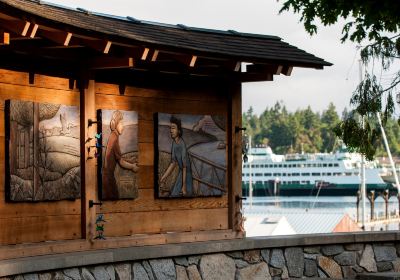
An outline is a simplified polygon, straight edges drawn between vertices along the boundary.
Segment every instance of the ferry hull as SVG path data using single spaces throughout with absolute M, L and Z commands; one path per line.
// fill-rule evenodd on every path
M 313 196 L 317 195 L 324 196 L 352 196 L 356 195 L 359 188 L 359 184 L 344 184 L 346 185 L 331 184 L 319 187 L 309 184 L 301 184 L 279 185 L 275 186 L 272 184 L 261 184 L 253 184 L 253 196 L 272 196 L 276 195 L 285 196 Z M 387 190 L 391 192 L 397 192 L 396 188 L 395 188 L 390 184 L 367 184 L 367 193 L 371 191 L 375 191 L 377 193 L 381 193 Z M 247 183 L 242 183 L 242 190 L 243 196 L 249 196 L 249 187 Z

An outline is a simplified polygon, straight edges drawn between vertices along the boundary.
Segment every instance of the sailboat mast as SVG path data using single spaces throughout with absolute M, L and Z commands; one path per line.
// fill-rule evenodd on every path
M 249 135 L 249 158 L 248 156 L 249 160 L 249 198 L 250 210 L 252 207 L 253 192 L 252 181 L 252 164 L 251 147 L 251 135 Z
M 394 176 L 396 187 L 399 193 L 400 193 L 400 190 L 399 181 L 395 166 L 391 153 L 388 143 L 385 131 L 384 130 L 379 112 L 377 112 L 377 116 L 379 125 L 381 130 L 385 146 L 389 159 Z

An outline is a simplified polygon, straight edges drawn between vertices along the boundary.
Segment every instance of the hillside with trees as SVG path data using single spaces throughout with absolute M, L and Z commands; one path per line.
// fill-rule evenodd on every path
M 242 113 L 243 126 L 246 127 L 246 134 L 252 136 L 252 147 L 259 145 L 269 145 L 276 154 L 299 153 L 302 151 L 310 153 L 321 152 L 332 152 L 339 146 L 338 139 L 334 132 L 334 128 L 340 123 L 341 119 L 348 114 L 347 110 L 342 111 L 342 117 L 338 114 L 334 104 L 330 103 L 327 109 L 320 112 L 314 112 L 310 106 L 305 109 L 300 109 L 294 112 L 289 112 L 282 102 L 277 102 L 274 106 L 266 108 L 260 115 L 256 115 L 251 106 L 246 113 Z M 396 156 L 400 156 L 400 129 L 395 119 L 388 119 L 385 129 L 391 149 L 392 154 Z M 381 139 L 377 151 L 377 156 L 387 156 Z

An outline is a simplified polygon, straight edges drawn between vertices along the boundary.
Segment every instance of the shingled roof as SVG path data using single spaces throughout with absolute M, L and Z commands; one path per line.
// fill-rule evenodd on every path
M 286 43 L 281 38 L 274 36 L 261 35 L 242 33 L 231 30 L 223 31 L 195 28 L 182 25 L 171 25 L 147 22 L 128 17 L 120 17 L 90 12 L 82 9 L 72 9 L 40 1 L 18 0 L 0 0 L 0 11 L 6 11 L 17 16 L 36 21 L 44 22 L 62 27 L 75 32 L 79 31 L 109 38 L 114 41 L 119 42 L 139 44 L 146 46 L 175 50 L 181 50 L 201 55 L 218 56 L 223 58 L 234 59 L 242 62 L 283 64 L 293 66 L 315 68 L 319 69 L 333 64 Z

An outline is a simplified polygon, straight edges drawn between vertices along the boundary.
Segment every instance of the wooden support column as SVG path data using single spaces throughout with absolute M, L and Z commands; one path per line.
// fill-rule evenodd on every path
M 385 219 L 387 220 L 389 217 L 388 209 L 389 201 L 389 191 L 387 190 L 385 190 L 383 194 L 383 198 L 385 203 Z
M 375 200 L 375 191 L 370 191 L 370 192 L 367 196 L 368 200 L 369 198 L 370 206 L 370 220 L 373 221 L 374 221 L 374 208 L 375 204 L 374 206 Z
M 233 82 L 228 93 L 229 99 L 228 106 L 228 128 L 227 135 L 229 136 L 228 143 L 229 154 L 228 157 L 228 183 L 229 191 L 228 195 L 229 205 L 229 228 L 237 232 L 243 231 L 242 224 L 243 219 L 241 213 L 242 199 L 241 201 L 242 193 L 241 177 L 242 175 L 242 156 L 241 152 L 242 148 L 242 132 L 234 128 L 242 126 L 241 101 L 241 83 Z
M 97 201 L 96 190 L 96 160 L 93 156 L 94 151 L 91 147 L 91 154 L 87 153 L 90 146 L 95 146 L 95 140 L 86 141 L 90 138 L 94 138 L 93 136 L 97 131 L 97 124 L 92 124 L 89 128 L 88 123 L 89 119 L 94 120 L 96 119 L 95 98 L 95 80 L 89 80 L 87 86 L 87 87 L 81 85 L 80 95 L 81 121 L 81 155 L 82 153 L 81 161 L 82 193 L 81 197 L 82 205 L 81 211 L 82 215 L 82 238 L 86 238 L 88 240 L 94 240 L 95 232 L 96 207 L 89 208 L 89 200 Z M 86 82 L 81 83 L 86 85 Z

